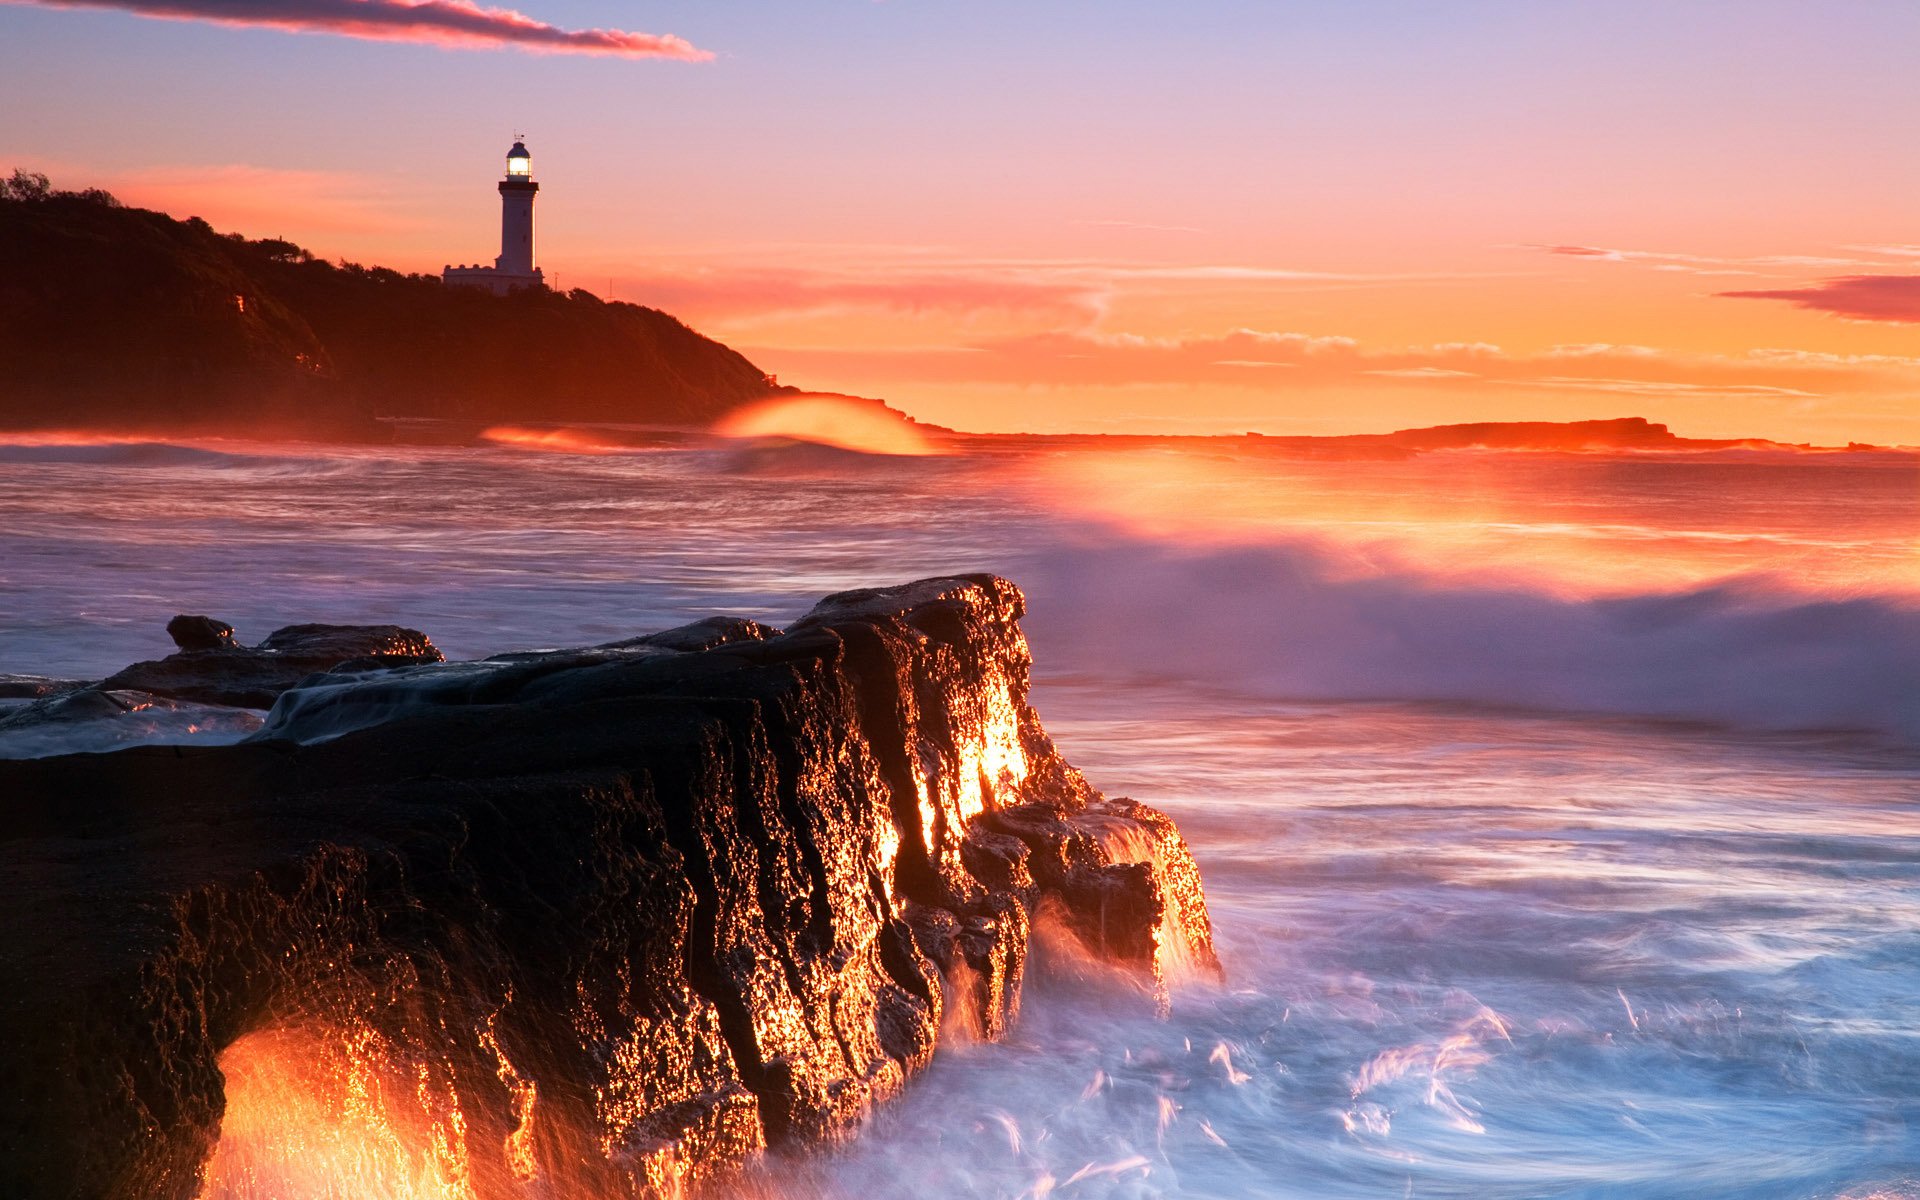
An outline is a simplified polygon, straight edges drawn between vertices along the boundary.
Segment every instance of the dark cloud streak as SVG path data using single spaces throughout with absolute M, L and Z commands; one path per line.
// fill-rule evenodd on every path
M 702 61 L 713 56 L 678 37 L 607 29 L 566 30 L 509 9 L 483 7 L 468 0 L 0 0 L 4 3 L 33 4 L 45 7 L 119 10 L 153 18 L 180 20 L 462 48 L 516 48 L 536 52 Z
M 1722 297 L 1784 301 L 1802 308 L 1860 320 L 1920 323 L 1920 275 L 1853 275 L 1825 279 L 1804 287 L 1780 289 L 1731 291 L 1719 293 Z

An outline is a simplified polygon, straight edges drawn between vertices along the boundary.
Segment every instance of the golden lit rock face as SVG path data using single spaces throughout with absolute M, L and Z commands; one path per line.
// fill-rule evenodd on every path
M 9 1197 L 429 1200 L 669 1196 L 775 1143 L 835 1140 L 928 1063 L 941 1039 L 997 1039 L 1015 1021 L 1035 913 L 1050 912 L 1094 956 L 1161 978 L 1216 970 L 1198 874 L 1171 821 L 1143 806 L 1101 799 L 1059 755 L 1027 702 L 1029 660 L 1017 587 L 987 575 L 831 596 L 785 635 L 748 622 L 714 620 L 604 648 L 516 657 L 473 688 L 392 719 L 393 677 L 367 693 L 382 722 L 303 746 L 300 705 L 274 728 L 290 739 L 176 755 L 168 751 L 0 763 L 14 841 L 75 881 L 60 922 L 0 948 L 0 1094 L 41 1098 L 30 1110 L 0 1112 L 0 1152 L 22 1172 Z M 331 721 L 359 701 L 330 692 Z
M 277 1195 L 366 1200 L 476 1200 L 467 1132 L 457 1090 L 424 1062 L 410 1071 L 388 1042 L 367 1026 L 269 1029 L 242 1036 L 220 1055 L 227 1105 L 219 1142 L 208 1164 L 201 1200 L 260 1200 Z

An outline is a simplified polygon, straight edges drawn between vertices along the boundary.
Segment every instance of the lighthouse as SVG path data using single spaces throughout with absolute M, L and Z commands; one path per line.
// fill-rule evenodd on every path
M 443 282 L 449 285 L 484 288 L 500 296 L 519 289 L 544 287 L 544 275 L 534 262 L 534 201 L 540 185 L 532 177 L 531 156 L 523 141 L 516 139 L 507 155 L 505 177 L 497 184 L 502 204 L 501 231 L 501 250 L 493 267 L 475 266 L 448 266 L 443 269 Z

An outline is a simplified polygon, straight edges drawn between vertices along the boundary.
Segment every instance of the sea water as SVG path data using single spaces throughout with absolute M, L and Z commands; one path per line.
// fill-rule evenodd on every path
M 911 460 L 693 445 L 593 455 L 503 449 L 184 445 L 50 438 L 0 445 L 0 670 L 88 678 L 167 651 L 163 622 L 182 610 L 230 619 L 248 641 L 297 620 L 393 622 L 425 628 L 452 657 L 610 640 L 722 610 L 783 624 L 829 591 L 953 571 L 996 570 L 1027 588 L 1038 707 L 1063 751 L 1102 789 L 1162 806 L 1181 823 L 1204 873 L 1228 980 L 1180 983 L 1164 1018 L 1149 998 L 1041 955 L 1019 1027 L 1005 1044 L 954 1046 L 844 1149 L 776 1161 L 744 1191 L 780 1197 L 1920 1197 L 1920 466 L 1908 455 L 1428 455 L 1401 462 L 1291 462 L 1243 440 L 1120 448 L 1096 442 L 976 443 L 953 455 Z M 245 729 L 155 724 L 125 737 L 231 739 Z

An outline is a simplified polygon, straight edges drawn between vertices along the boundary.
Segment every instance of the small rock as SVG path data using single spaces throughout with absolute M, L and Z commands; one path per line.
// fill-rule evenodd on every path
M 417 630 L 393 625 L 347 625 L 301 624 L 284 627 L 271 633 L 256 649 L 291 659 L 328 660 L 328 665 L 355 659 L 378 659 L 389 666 L 443 661 L 443 657 L 427 635 Z
M 234 627 L 227 623 L 204 615 L 180 614 L 171 619 L 166 628 L 178 648 L 185 651 L 224 649 L 237 648 Z

